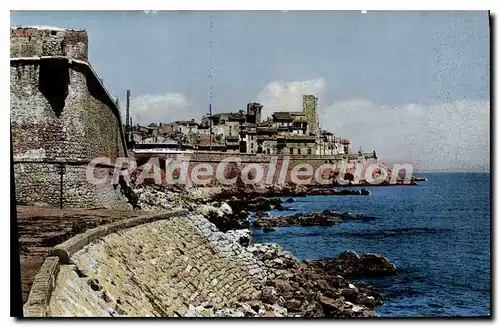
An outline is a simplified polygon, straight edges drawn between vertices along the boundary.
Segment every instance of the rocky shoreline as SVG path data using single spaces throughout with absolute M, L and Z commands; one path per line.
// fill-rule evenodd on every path
M 154 187 L 142 187 L 134 190 L 138 197 L 138 205 L 149 210 L 163 210 L 171 206 L 186 208 L 198 213 L 214 225 L 218 231 L 258 261 L 260 266 L 264 267 L 266 277 L 262 279 L 262 289 L 258 296 L 248 296 L 242 293 L 237 306 L 215 310 L 208 310 L 208 316 L 220 316 L 243 317 L 253 316 L 276 317 L 376 317 L 375 307 L 383 304 L 383 295 L 373 287 L 364 283 L 352 282 L 350 278 L 380 277 L 395 274 L 397 269 L 389 260 L 377 254 L 359 254 L 352 252 L 343 252 L 336 257 L 310 261 L 301 261 L 277 244 L 253 244 L 251 238 L 250 221 L 249 217 L 251 212 L 257 213 L 253 226 L 257 228 L 268 228 L 287 226 L 329 226 L 348 220 L 373 219 L 375 217 L 367 217 L 329 211 L 307 214 L 296 214 L 270 218 L 266 216 L 268 211 L 274 209 L 287 209 L 286 203 L 293 202 L 293 198 L 283 201 L 277 197 L 277 192 L 272 188 L 242 192 L 231 189 L 216 188 L 177 190 Z M 202 306 L 190 306 L 186 316 L 200 316 L 202 311 L 207 315 L 207 308 Z M 292 193 L 294 197 L 304 194 L 299 187 L 298 193 Z M 281 190 L 278 194 L 288 193 Z
M 318 213 L 303 213 L 285 216 L 263 217 L 260 215 L 253 221 L 253 227 L 260 228 L 285 227 L 290 226 L 330 226 L 341 223 L 344 221 L 357 220 L 368 221 L 376 218 L 368 216 L 363 216 L 351 214 L 347 212 L 343 213 L 338 213 L 328 210 Z
M 361 283 L 353 283 L 345 277 L 344 270 L 353 276 L 362 277 L 374 276 L 370 272 L 377 272 L 379 276 L 394 274 L 396 267 L 385 258 L 374 254 L 365 254 L 360 256 L 352 252 L 343 252 L 337 258 L 308 261 L 300 261 L 287 251 L 277 244 L 253 244 L 247 249 L 265 264 L 269 272 L 269 277 L 262 292 L 261 300 L 265 303 L 277 303 L 287 309 L 289 313 L 303 317 L 373 317 L 377 314 L 372 310 L 375 306 L 383 304 L 383 297 L 374 287 Z M 353 257 L 361 258 L 357 261 Z

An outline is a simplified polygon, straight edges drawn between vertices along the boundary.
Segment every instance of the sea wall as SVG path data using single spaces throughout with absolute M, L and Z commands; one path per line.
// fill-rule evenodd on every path
M 193 308 L 201 304 L 211 303 L 210 310 L 197 312 L 195 316 L 214 315 L 214 311 L 234 306 L 243 298 L 247 300 L 260 297 L 259 291 L 267 277 L 262 262 L 257 260 L 238 243 L 233 242 L 206 219 L 198 215 L 189 215 L 157 221 L 113 233 L 98 239 L 71 255 L 69 264 L 61 264 L 60 268 L 47 312 L 47 316 L 182 316 L 194 314 Z
M 345 171 L 354 175 L 357 163 L 361 163 L 363 167 L 360 175 L 365 176 L 366 168 L 378 161 L 369 153 L 359 158 L 358 154 L 352 155 L 333 155 L 329 156 L 317 155 L 302 156 L 296 155 L 285 156 L 281 155 L 265 155 L 255 154 L 195 152 L 188 154 L 142 154 L 136 155 L 136 161 L 138 168 L 136 172 L 137 177 L 145 169 L 151 176 L 145 179 L 144 183 L 155 183 L 152 167 L 159 167 L 161 171 L 161 183 L 168 183 L 178 179 L 179 183 L 184 179 L 186 184 L 201 184 L 210 185 L 221 184 L 220 175 L 229 180 L 237 177 L 237 182 L 269 184 L 297 183 L 308 184 L 328 183 L 328 179 L 341 169 L 340 163 L 345 161 Z M 305 173 L 307 164 L 311 168 L 309 176 L 297 176 Z M 181 174 L 184 168 L 184 177 L 180 179 Z M 321 171 L 317 179 L 316 175 L 317 170 Z

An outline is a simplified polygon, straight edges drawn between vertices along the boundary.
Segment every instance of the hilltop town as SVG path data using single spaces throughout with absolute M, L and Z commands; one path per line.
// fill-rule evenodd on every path
M 319 128 L 317 109 L 317 97 L 313 95 L 303 95 L 303 111 L 283 111 L 273 112 L 271 116 L 264 119 L 261 114 L 263 105 L 255 102 L 247 104 L 246 111 L 242 110 L 234 112 L 205 115 L 199 123 L 193 119 L 185 121 L 176 121 L 169 123 L 152 123 L 146 126 L 137 124 L 133 125 L 128 113 L 129 109 L 127 106 L 127 120 L 124 127 L 129 148 L 140 149 L 170 149 L 264 154 L 273 155 L 328 155 L 347 154 L 351 153 L 350 140 L 339 137 L 328 131 Z

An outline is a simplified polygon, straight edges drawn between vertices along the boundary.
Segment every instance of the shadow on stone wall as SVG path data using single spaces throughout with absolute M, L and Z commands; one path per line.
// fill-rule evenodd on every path
M 40 91 L 48 101 L 57 118 L 59 118 L 65 106 L 65 102 L 68 95 L 68 86 L 70 82 L 69 71 L 69 66 L 67 61 L 62 61 L 58 59 L 53 60 L 43 60 L 41 63 L 39 73 L 39 81 L 38 86 Z

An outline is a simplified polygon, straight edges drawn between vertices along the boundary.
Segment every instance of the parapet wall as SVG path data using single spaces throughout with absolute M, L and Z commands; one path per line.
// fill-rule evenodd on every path
M 62 56 L 83 61 L 87 61 L 88 55 L 88 37 L 86 31 L 80 30 L 63 29 L 55 27 L 41 27 L 22 27 L 11 29 L 10 57 L 21 57 Z

